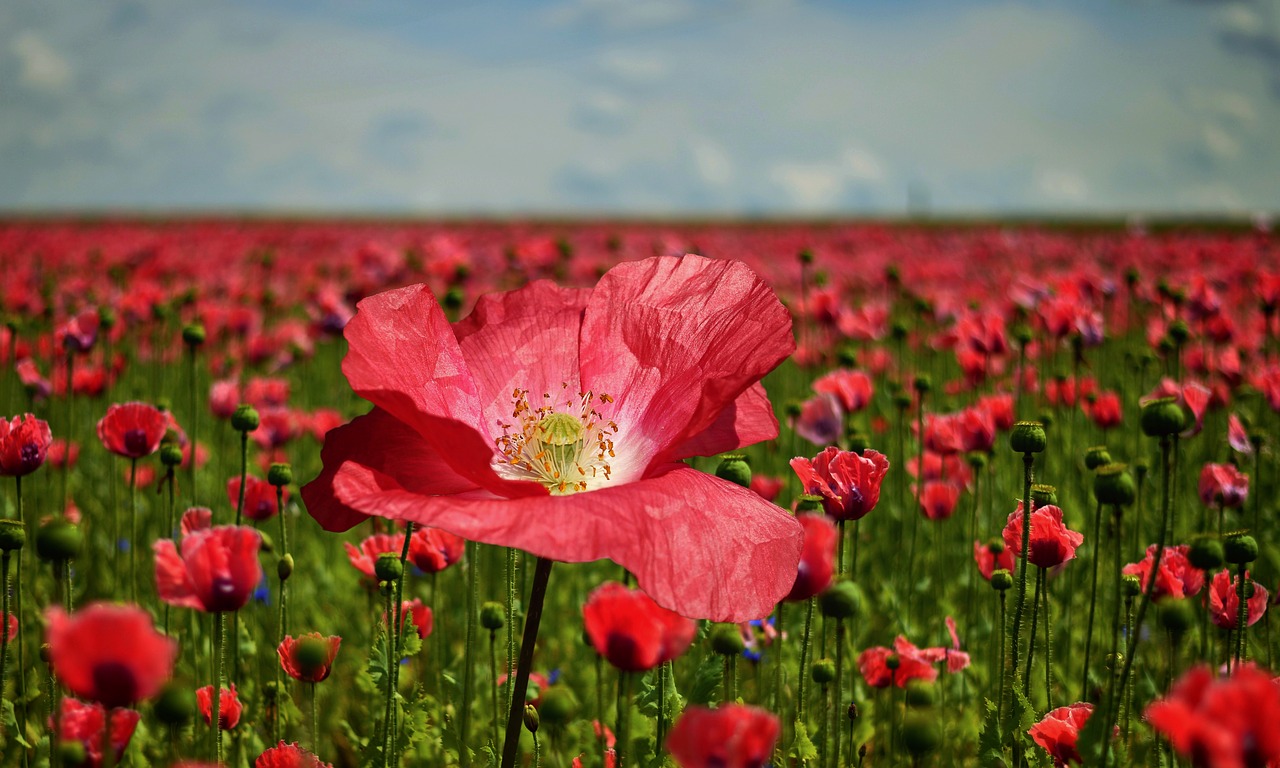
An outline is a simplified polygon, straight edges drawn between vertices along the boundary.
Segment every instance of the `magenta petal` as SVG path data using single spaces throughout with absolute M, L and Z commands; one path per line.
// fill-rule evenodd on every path
M 650 259 L 618 265 L 603 276 L 591 296 L 583 319 L 581 360 L 583 388 L 611 395 L 617 402 L 611 417 L 621 426 L 615 442 L 629 450 L 656 458 L 710 427 L 727 407 L 795 350 L 790 315 L 770 289 L 754 272 L 741 262 L 713 260 L 693 255 Z
M 546 489 L 539 484 L 500 479 L 491 467 L 497 451 L 483 425 L 484 416 L 475 381 L 469 370 L 452 328 L 425 284 L 385 292 L 362 300 L 344 332 L 350 349 L 343 362 L 343 371 L 355 392 L 408 425 L 429 441 L 458 475 L 503 496 L 546 495 Z
M 567 562 L 588 562 L 608 556 L 635 574 L 640 587 L 658 603 L 685 616 L 735 622 L 765 617 L 790 589 L 794 581 L 803 541 L 802 528 L 792 516 L 746 489 L 680 465 L 641 481 L 568 496 L 527 498 L 514 500 L 421 495 L 407 490 L 389 476 L 350 461 L 340 468 L 333 482 L 339 501 L 366 514 L 416 522 L 443 529 L 470 540 L 518 548 L 539 556 Z
M 379 467 L 406 488 L 425 495 L 455 494 L 478 489 L 475 484 L 458 475 L 431 445 L 413 429 L 379 408 L 327 433 L 322 453 L 323 470 L 315 480 L 302 487 L 301 493 L 309 513 L 328 531 L 345 531 L 368 519 L 367 515 L 351 508 L 338 500 L 333 491 L 334 476 L 345 461 L 354 461 Z
M 563 411 L 566 397 L 574 402 L 569 411 L 576 412 L 580 388 L 578 349 L 582 318 L 591 290 L 563 288 L 542 279 L 515 291 L 481 296 L 471 314 L 453 326 L 461 352 L 474 379 L 484 416 L 484 426 L 494 436 L 502 434 L 498 424 L 512 421 L 513 389 L 526 389 L 535 407 L 543 405 L 542 394 L 552 394 L 554 405 Z
M 746 446 L 776 438 L 779 432 L 779 422 L 775 416 L 763 386 L 758 382 L 751 386 L 718 415 L 715 421 L 703 431 L 688 438 L 672 449 L 668 455 L 672 461 L 694 456 L 708 456 L 736 450 Z

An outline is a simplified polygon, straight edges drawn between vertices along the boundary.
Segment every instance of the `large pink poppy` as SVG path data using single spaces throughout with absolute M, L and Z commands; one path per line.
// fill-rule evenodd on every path
M 742 263 L 687 256 L 654 258 L 620 265 L 607 272 L 594 289 L 568 289 L 541 280 L 515 291 L 481 297 L 471 315 L 452 327 L 425 284 L 393 290 L 363 300 L 345 330 L 350 349 L 342 367 L 354 391 L 377 406 L 370 413 L 327 434 L 322 475 L 301 491 L 311 514 L 328 530 L 346 530 L 372 516 L 415 521 L 473 540 L 518 548 L 543 557 L 577 563 L 608 557 L 634 573 L 640 586 L 661 605 L 690 616 L 737 622 L 766 615 L 792 586 L 804 536 L 793 517 L 750 491 L 681 464 L 686 457 L 722 453 L 777 436 L 778 424 L 759 379 L 794 351 L 790 316 L 767 285 Z

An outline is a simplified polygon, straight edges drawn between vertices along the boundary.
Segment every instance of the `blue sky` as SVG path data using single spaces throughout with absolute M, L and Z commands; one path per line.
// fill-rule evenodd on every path
M 998 1 L 610 0 L 423 2 L 82 2 L 6 0 L 0 11 L 0 210 L 146 209 L 483 214 L 901 214 L 910 190 L 935 213 L 1247 213 L 1280 210 L 1280 0 L 1084 0 L 1068 3 Z

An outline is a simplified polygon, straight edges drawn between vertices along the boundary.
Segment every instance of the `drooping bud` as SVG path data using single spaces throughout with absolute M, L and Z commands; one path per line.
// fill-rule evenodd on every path
M 538 710 L 531 704 L 526 704 L 524 708 L 523 722 L 526 728 L 532 733 L 536 734 L 540 724 L 540 718 Z
M 294 560 L 291 554 L 285 554 L 277 561 L 277 574 L 280 581 L 286 581 L 292 574 L 294 567 Z
M 829 684 L 835 680 L 835 663 L 832 659 L 822 658 L 814 661 L 811 670 L 811 678 L 814 683 L 821 685 Z

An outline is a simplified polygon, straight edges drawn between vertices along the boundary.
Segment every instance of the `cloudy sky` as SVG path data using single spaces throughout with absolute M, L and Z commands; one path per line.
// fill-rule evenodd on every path
M 1280 0 L 1075 0 L 1069 3 L 972 0 L 562 0 L 195 2 L 180 0 L 6 0 L 0 6 L 0 210 L 132 209 L 430 213 L 819 214 L 901 214 L 911 197 L 935 213 L 1188 212 L 1243 213 L 1280 210 Z

